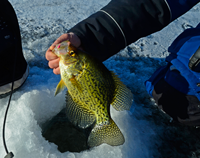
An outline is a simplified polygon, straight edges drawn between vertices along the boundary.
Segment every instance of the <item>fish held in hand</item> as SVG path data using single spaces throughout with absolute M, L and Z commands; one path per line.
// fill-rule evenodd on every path
M 112 105 L 115 109 L 119 111 L 124 110 L 129 110 L 132 104 L 133 96 L 131 92 L 120 80 L 114 73 L 110 71 L 100 62 L 88 54 L 82 51 L 71 45 L 68 40 L 56 45 L 56 47 L 52 50 L 60 59 L 59 65 L 60 69 L 61 79 L 56 89 L 55 95 L 62 91 L 67 86 L 66 100 L 67 102 L 66 111 L 68 119 L 74 124 L 82 128 L 86 128 L 92 125 L 95 125 L 91 132 L 88 139 L 88 145 L 91 147 L 97 146 L 103 143 L 106 143 L 113 146 L 122 145 L 125 140 L 123 135 L 118 127 L 112 119 L 110 113 L 110 105 Z

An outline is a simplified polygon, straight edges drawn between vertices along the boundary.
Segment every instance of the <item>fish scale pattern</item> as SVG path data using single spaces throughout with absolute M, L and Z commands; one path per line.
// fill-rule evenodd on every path
M 77 78 L 77 83 L 80 88 L 81 88 L 81 92 L 75 85 L 71 84 L 70 93 L 75 103 L 76 103 L 83 108 L 87 109 L 89 111 L 95 115 L 96 119 L 96 124 L 107 124 L 109 121 L 110 115 L 109 117 L 109 112 L 110 104 L 112 100 L 115 87 L 113 83 L 113 79 L 111 75 L 110 71 L 105 72 L 104 70 L 102 75 L 102 73 L 96 73 L 91 66 L 89 64 Z
M 67 116 L 70 121 L 71 122 L 75 125 L 76 125 L 82 128 L 86 128 L 93 124 L 95 121 L 95 117 L 94 113 L 83 107 L 82 107 L 72 100 L 72 98 L 68 92 L 67 91 L 66 98 L 67 105 L 66 108 L 66 112 Z

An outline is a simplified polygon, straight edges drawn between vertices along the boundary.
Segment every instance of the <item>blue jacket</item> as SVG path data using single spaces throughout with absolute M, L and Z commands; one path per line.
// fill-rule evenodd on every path
M 164 78 L 166 82 L 179 91 L 185 94 L 191 95 L 195 95 L 200 101 L 200 89 L 199 85 L 200 81 L 200 73 L 190 70 L 188 66 L 189 62 L 190 59 L 195 52 L 196 52 L 200 45 L 200 24 L 198 24 L 196 28 L 187 29 L 182 33 L 178 36 L 168 49 L 170 53 L 170 55 L 165 60 L 169 63 L 165 66 L 161 67 L 158 69 L 156 71 L 145 83 L 146 88 L 149 94 L 152 96 L 152 92 L 156 83 L 162 78 Z M 167 2 L 171 11 L 171 19 L 173 20 L 175 19 L 191 8 L 192 5 L 198 2 L 197 0 L 167 0 Z
M 182 33 L 178 36 L 168 49 L 170 53 L 170 55 L 165 60 L 169 63 L 165 66 L 161 67 L 152 75 L 150 79 L 145 82 L 146 87 L 149 94 L 152 95 L 152 93 L 154 86 L 160 79 L 164 77 L 166 82 L 182 93 L 190 95 L 195 95 L 200 101 L 200 89 L 199 85 L 200 81 L 200 73 L 190 70 L 188 65 L 190 59 L 195 52 L 196 52 L 200 45 L 200 24 L 198 24 L 196 28 L 187 29 Z

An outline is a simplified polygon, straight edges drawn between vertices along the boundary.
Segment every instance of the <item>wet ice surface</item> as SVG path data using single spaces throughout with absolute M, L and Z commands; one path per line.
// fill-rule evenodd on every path
M 200 5 L 196 6 L 188 13 L 172 23 L 160 32 L 150 35 L 137 41 L 106 61 L 104 63 L 109 70 L 116 72 L 124 83 L 130 88 L 134 95 L 134 101 L 130 112 L 126 111 L 118 112 L 111 108 L 111 116 L 119 127 L 124 135 L 126 140 L 125 145 L 114 147 L 105 144 L 79 153 L 75 152 L 60 152 L 56 144 L 48 142 L 42 135 L 42 131 L 43 125 L 56 116 L 65 106 L 65 91 L 54 97 L 55 88 L 60 79 L 60 77 L 53 74 L 49 68 L 46 60 L 44 56 L 47 49 L 55 39 L 65 32 L 78 22 L 98 10 L 108 2 L 107 0 L 100 1 L 94 0 L 87 1 L 77 0 L 55 0 L 10 0 L 17 14 L 20 26 L 23 45 L 24 54 L 30 66 L 30 75 L 22 88 L 14 93 L 9 111 L 6 127 L 6 140 L 9 150 L 13 152 L 16 158 L 26 157 L 33 158 L 37 157 L 44 158 L 105 158 L 131 158 L 135 157 L 137 158 L 180 157 L 188 157 L 193 158 L 200 157 L 200 138 L 199 134 L 200 130 L 192 127 L 186 127 L 170 122 L 170 118 L 163 114 L 156 106 L 145 90 L 144 83 L 158 67 L 165 64 L 163 59 L 168 55 L 167 48 L 171 43 L 184 29 L 196 26 L 200 20 L 199 14 L 200 10 Z M 2 122 L 8 98 L 0 99 L 1 110 L 0 108 L 0 122 Z M 0 157 L 4 157 L 5 153 L 2 143 L 0 143 Z M 2 137 L 0 134 L 0 142 L 2 142 Z M 2 123 L 0 123 L 0 129 L 2 129 Z

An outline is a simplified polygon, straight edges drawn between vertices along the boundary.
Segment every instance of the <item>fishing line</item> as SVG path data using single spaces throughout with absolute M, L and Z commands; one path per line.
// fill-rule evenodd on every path
M 15 73 L 15 69 L 17 58 L 17 45 L 16 43 L 18 42 L 14 41 L 16 42 L 15 45 L 15 49 L 14 64 L 13 71 L 12 82 L 11 91 L 7 107 L 5 113 L 3 125 L 3 130 L 2 134 L 3 134 L 2 136 L 4 148 L 7 154 L 4 158 L 13 158 L 14 156 L 15 155 L 11 152 L 8 152 L 8 151 L 5 139 L 5 127 L 7 115 L 11 100 L 13 92 L 14 82 Z

